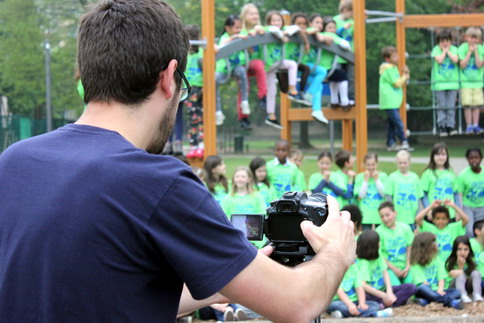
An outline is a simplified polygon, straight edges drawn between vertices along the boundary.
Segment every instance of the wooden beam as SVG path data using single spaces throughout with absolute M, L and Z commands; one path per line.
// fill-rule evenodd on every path
M 441 27 L 466 27 L 475 26 L 479 27 L 484 25 L 484 14 L 449 14 L 427 15 L 404 15 L 403 22 L 405 28 L 418 28 Z
M 348 111 L 344 111 L 340 108 L 335 109 L 331 108 L 322 108 L 323 113 L 328 120 L 355 120 L 356 116 L 355 109 L 351 109 Z M 311 116 L 312 110 L 311 108 L 292 108 L 288 110 L 287 117 L 289 121 L 315 121 L 313 117 Z
M 359 172 L 363 171 L 363 163 L 364 157 L 367 153 L 368 138 L 367 121 L 367 108 L 366 53 L 366 35 L 365 12 L 365 0 L 359 0 L 357 1 L 353 1 L 354 17 L 354 37 L 355 59 L 355 101 L 356 105 L 354 110 L 356 114 L 355 118 L 356 130 L 356 143 L 357 171 Z M 349 139 L 343 138 L 343 146 L 348 145 L 351 152 L 351 133 L 348 133 Z M 351 127 L 353 125 L 350 121 L 346 127 Z M 344 129 L 343 134 L 347 131 L 352 132 L 351 128 L 350 130 Z
M 204 0 L 202 3 L 202 37 L 207 41 L 207 46 L 204 52 L 203 63 L 203 114 L 205 158 L 207 156 L 216 154 L 216 135 L 215 112 L 215 106 L 216 102 L 215 95 L 215 46 L 214 42 L 215 38 L 214 26 L 215 18 L 215 11 L 214 0 Z
M 406 59 L 405 55 L 406 49 L 406 45 L 405 38 L 406 40 L 405 26 L 402 20 L 397 19 L 396 24 L 396 44 L 397 52 L 399 56 L 399 61 L 398 66 L 401 74 L 405 65 L 406 67 Z M 402 103 L 399 110 L 400 114 L 403 124 L 404 128 L 404 133 L 407 128 L 406 100 L 406 87 L 404 84 L 403 89 L 403 98 Z M 400 13 L 405 14 L 405 0 L 396 0 L 396 13 Z

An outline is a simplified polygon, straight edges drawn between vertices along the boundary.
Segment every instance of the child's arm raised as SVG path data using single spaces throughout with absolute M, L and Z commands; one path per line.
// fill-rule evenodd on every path
M 434 208 L 440 205 L 442 201 L 438 200 L 434 200 L 434 202 L 428 206 L 418 213 L 415 219 L 417 226 L 421 227 L 423 222 L 424 217 Z
M 456 221 L 461 220 L 463 228 L 464 227 L 465 227 L 469 220 L 469 219 L 465 212 L 460 208 L 452 201 L 447 199 L 447 200 L 444 201 L 444 204 L 449 207 L 451 207 L 455 210 L 456 214 Z

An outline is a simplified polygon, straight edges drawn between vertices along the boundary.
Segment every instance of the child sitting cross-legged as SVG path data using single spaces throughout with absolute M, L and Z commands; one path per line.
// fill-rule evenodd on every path
M 462 309 L 463 305 L 460 299 L 460 292 L 456 289 L 451 288 L 445 289 L 445 279 L 447 276 L 444 265 L 437 255 L 438 251 L 435 234 L 428 232 L 423 232 L 416 235 L 413 242 L 411 252 L 411 270 L 414 283 L 417 287 L 416 297 L 419 304 L 425 306 L 430 302 L 437 302 L 442 303 L 447 307 L 452 307 L 458 309 Z
M 474 227 L 475 238 L 470 239 L 470 243 L 474 254 L 474 259 L 476 263 L 478 269 L 481 274 L 481 278 L 484 278 L 484 226 L 484 220 L 474 222 L 473 229 Z M 481 286 L 484 290 L 484 279 L 481 283 Z
M 443 201 L 444 206 L 440 200 L 436 200 L 430 205 L 421 211 L 417 216 L 415 220 L 421 232 L 430 232 L 436 235 L 438 246 L 438 256 L 444 264 L 451 252 L 454 239 L 459 236 L 465 234 L 465 229 L 468 219 L 467 215 L 453 202 L 449 200 Z M 447 206 L 452 207 L 456 213 L 456 222 L 450 223 L 450 214 Z M 430 213 L 431 217 L 429 218 L 432 222 L 432 223 L 424 221 L 424 217 Z
M 469 297 L 468 292 L 472 292 L 474 301 L 483 301 L 481 284 L 482 280 L 480 272 L 476 269 L 476 264 L 474 260 L 474 254 L 468 237 L 464 236 L 459 236 L 454 241 L 452 251 L 445 264 L 447 270 L 449 275 L 450 285 L 451 287 L 455 287 L 461 294 L 461 299 L 463 303 L 469 303 L 473 300 Z
M 372 230 L 362 232 L 357 241 L 357 248 L 356 250 L 359 273 L 363 288 L 366 294 L 366 299 L 375 301 L 387 307 L 391 306 L 396 307 L 405 304 L 410 297 L 415 294 L 416 289 L 415 285 L 406 283 L 396 286 L 392 286 L 388 273 L 386 263 L 382 255 L 379 254 L 380 244 L 379 234 Z

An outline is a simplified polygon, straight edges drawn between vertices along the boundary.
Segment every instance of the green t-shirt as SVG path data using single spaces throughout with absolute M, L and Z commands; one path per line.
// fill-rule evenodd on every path
M 304 173 L 299 169 L 297 169 L 295 182 L 294 189 L 296 191 L 305 191 L 307 188 L 307 186 Z
M 214 187 L 214 192 L 215 193 L 211 192 L 212 195 L 219 204 L 220 204 L 225 197 L 226 197 L 229 192 L 225 190 L 224 186 L 221 184 L 216 184 Z M 227 186 L 230 187 L 230 185 Z
M 432 289 L 436 291 L 438 288 L 438 281 L 446 279 L 448 275 L 445 269 L 444 263 L 437 257 L 433 257 L 435 258 L 426 266 L 422 266 L 418 264 L 411 265 L 411 269 L 413 281 L 414 284 L 418 286 L 426 281 Z
M 362 213 L 363 218 L 362 221 L 363 224 L 381 224 L 382 222 L 378 210 L 379 205 L 385 200 L 378 191 L 375 180 L 373 178 L 369 178 L 367 187 L 368 187 L 366 196 L 362 199 L 357 198 L 364 180 L 364 173 L 359 173 L 355 178 L 354 195 L 356 199 L 358 199 L 358 205 Z M 379 172 L 379 179 L 384 187 L 388 178 L 387 174 L 383 172 Z
M 294 191 L 297 175 L 297 168 L 294 164 L 287 162 L 283 165 L 278 162 L 277 158 L 274 159 L 266 164 L 267 172 L 267 176 L 271 185 L 270 188 L 274 199 L 280 199 L 284 193 L 290 191 Z
M 259 60 L 263 59 L 262 54 L 263 53 L 262 46 L 261 46 L 258 45 L 246 50 L 248 50 L 248 52 L 250 61 L 251 60 Z M 240 35 L 244 36 L 248 36 L 249 34 L 249 33 L 246 29 L 242 29 L 240 33 Z
M 351 50 L 354 51 L 354 42 L 353 38 L 354 30 L 354 21 L 352 18 L 345 20 L 342 19 L 340 15 L 337 15 L 333 17 L 333 18 L 336 24 L 337 34 L 340 37 L 345 40 L 349 42 L 351 47 Z M 342 63 L 344 64 L 348 62 L 344 59 L 338 56 L 338 63 Z M 349 28 L 345 29 L 344 27 L 347 23 L 351 24 Z
M 318 186 L 323 179 L 323 175 L 322 174 L 318 172 L 319 173 L 314 173 L 310 176 L 308 185 L 308 189 L 312 191 Z M 323 187 L 322 191 L 314 192 L 315 193 L 322 193 L 333 196 L 334 198 L 338 199 L 338 198 L 332 190 L 331 190 L 327 185 Z M 330 176 L 330 181 L 332 181 L 332 175 L 334 178 L 333 171 Z
M 477 267 L 483 278 L 484 276 L 484 245 L 482 245 L 475 239 L 477 238 L 471 238 L 470 241 L 471 247 L 474 253 L 475 259 L 474 258 Z
M 232 195 L 228 195 L 222 200 L 221 205 L 222 209 L 230 220 L 232 214 L 265 214 L 266 207 L 262 196 L 257 192 L 251 194 L 242 195 L 236 194 Z M 258 248 L 262 248 L 266 243 L 265 237 L 262 241 L 252 241 L 250 242 Z
M 197 53 L 190 53 L 187 57 L 187 61 L 186 76 L 189 82 L 192 86 L 203 87 L 203 76 L 201 67 L 199 63 L 203 56 L 203 49 L 200 47 Z
M 355 289 L 362 286 L 360 275 L 360 271 L 357 263 L 353 263 L 349 268 L 345 274 L 341 283 L 339 287 L 345 292 L 350 300 L 354 302 L 358 300 L 357 294 Z M 332 300 L 339 300 L 337 293 Z
M 452 62 L 452 61 L 447 54 L 444 60 L 441 65 L 434 59 L 431 73 L 432 85 L 431 87 L 432 91 L 453 90 L 459 89 L 459 72 L 458 65 Z M 439 45 L 435 45 L 430 56 L 433 58 L 442 54 L 442 50 Z M 458 55 L 458 50 L 456 46 L 450 46 L 450 54 Z
M 398 169 L 389 176 L 384 188 L 384 194 L 392 196 L 392 201 L 395 206 L 395 210 L 397 213 L 397 220 L 409 224 L 413 224 L 415 221 L 415 217 L 418 209 L 419 199 L 423 197 L 423 191 L 418 176 L 413 172 L 409 172 L 404 177 Z
M 434 200 L 439 200 L 443 201 L 447 199 L 454 201 L 454 194 L 458 191 L 458 187 L 457 178 L 455 174 L 452 170 L 436 170 L 426 169 L 423 173 L 421 179 L 421 184 L 423 191 L 428 193 L 429 204 L 432 204 Z M 455 211 L 453 208 L 449 208 L 450 217 L 455 219 Z
M 438 255 L 439 258 L 444 264 L 447 259 L 451 253 L 454 240 L 459 236 L 465 235 L 466 231 L 465 226 L 463 226 L 461 221 L 456 222 L 447 224 L 447 226 L 442 229 L 438 229 L 435 225 L 424 220 L 422 221 L 421 232 L 429 232 L 435 234 L 439 252 Z
M 333 64 L 333 63 L 335 56 L 333 53 L 325 50 L 322 50 L 319 62 L 319 66 L 320 66 L 327 70 L 330 70 Z M 338 45 L 344 40 L 337 35 L 333 33 L 326 32 L 322 32 L 321 35 L 328 36 L 332 38 L 334 43 Z M 315 61 L 317 57 L 318 56 L 314 57 L 314 61 Z
M 472 54 L 469 59 L 468 63 L 465 69 L 460 68 L 460 72 L 461 86 L 463 88 L 483 88 L 484 67 L 478 68 L 476 64 L 475 56 L 476 55 Z M 458 55 L 460 60 L 464 60 L 469 49 L 467 41 L 459 46 L 458 51 Z M 478 43 L 477 48 L 478 55 L 482 63 L 484 59 L 484 46 Z
M 246 63 L 246 59 L 244 51 L 240 51 L 229 55 L 228 59 L 231 65 L 231 70 L 233 70 L 236 66 L 245 65 Z M 223 73 L 227 73 L 226 59 L 221 59 L 216 62 L 216 72 Z M 222 43 L 226 44 L 228 43 L 224 43 L 229 37 L 231 37 L 228 33 L 224 33 L 220 38 L 219 42 L 219 46 Z
M 384 225 L 377 226 L 376 231 L 380 237 L 380 250 L 383 257 L 398 268 L 403 270 L 406 266 L 407 252 L 407 247 L 411 246 L 413 241 L 414 235 L 409 225 L 401 222 L 395 222 L 395 229 L 391 229 Z
M 380 255 L 377 259 L 373 260 L 359 259 L 358 257 L 358 265 L 360 273 L 360 279 L 365 282 L 369 285 L 374 288 L 382 291 L 386 290 L 383 273 L 388 268 L 382 255 Z
M 269 187 L 264 183 L 263 182 L 259 182 L 255 187 L 255 188 L 263 198 L 267 207 L 269 206 L 271 201 L 273 200 L 272 198 L 272 194 Z
M 484 207 L 484 170 L 481 169 L 481 173 L 474 173 L 469 166 L 462 170 L 458 176 L 458 191 L 462 193 L 463 205 L 471 207 Z
M 348 175 L 344 173 L 341 169 L 339 169 L 331 173 L 330 178 L 331 183 L 332 182 L 345 193 L 346 193 L 348 189 L 349 179 Z M 341 208 L 346 205 L 352 203 L 353 198 L 346 199 L 341 196 L 337 196 L 336 198 Z
M 266 49 L 265 52 L 266 54 L 264 58 L 265 60 L 265 72 L 269 71 L 272 66 L 283 59 L 282 52 L 283 54 L 283 48 L 284 44 L 280 41 L 278 42 L 270 43 L 266 45 Z M 265 29 L 266 33 L 269 32 L 269 26 L 267 26 L 263 29 Z
M 403 91 L 401 87 L 393 87 L 400 77 L 399 71 L 397 66 L 386 62 L 380 65 L 379 92 L 379 109 L 398 109 L 403 101 Z
M 309 52 L 304 55 L 302 62 L 304 64 L 316 64 L 317 54 L 318 49 L 316 47 L 312 46 L 310 46 Z M 315 29 L 311 27 L 310 27 L 305 30 L 308 32 L 314 31 Z M 313 37 L 312 35 L 308 35 L 308 38 Z

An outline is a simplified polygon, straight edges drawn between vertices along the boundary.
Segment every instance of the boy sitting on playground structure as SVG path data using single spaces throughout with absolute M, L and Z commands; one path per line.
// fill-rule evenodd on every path
M 382 49 L 382 54 L 384 62 L 380 65 L 379 71 L 380 75 L 379 84 L 379 108 L 386 111 L 388 117 L 387 148 L 388 151 L 393 151 L 397 150 L 395 138 L 396 136 L 400 140 L 402 149 L 409 149 L 409 145 L 404 132 L 403 123 L 399 114 L 399 108 L 403 100 L 403 92 L 402 88 L 410 77 L 409 71 L 406 66 L 403 70 L 403 76 L 400 76 L 397 65 L 399 60 L 399 56 L 394 46 L 387 46 Z

